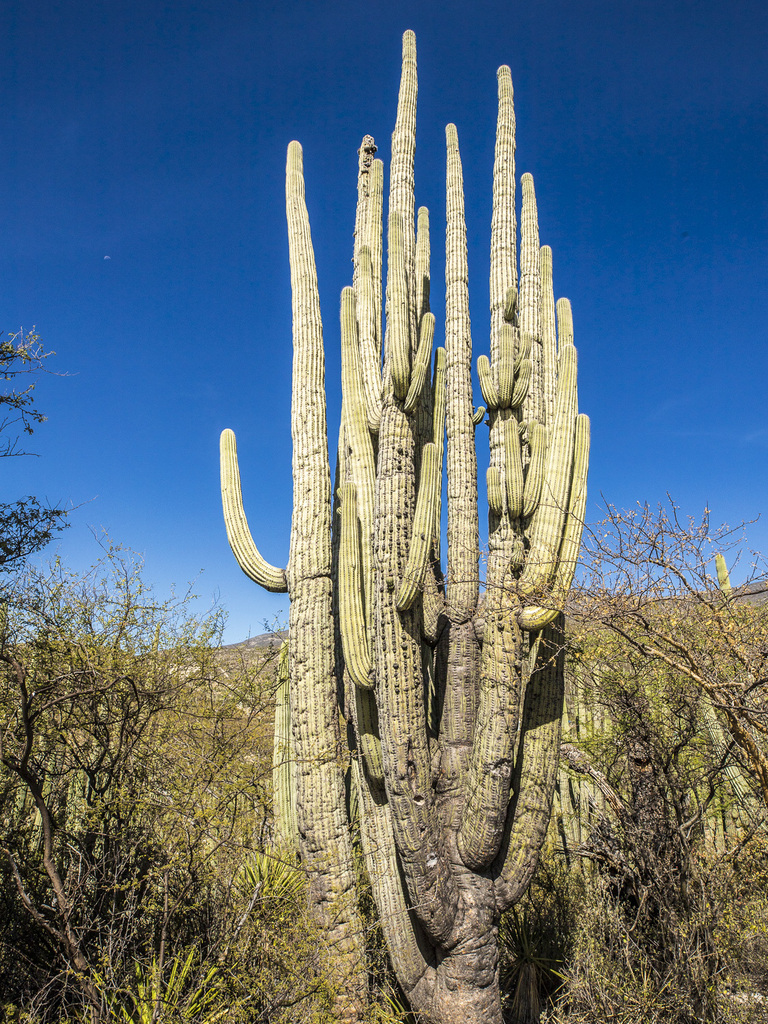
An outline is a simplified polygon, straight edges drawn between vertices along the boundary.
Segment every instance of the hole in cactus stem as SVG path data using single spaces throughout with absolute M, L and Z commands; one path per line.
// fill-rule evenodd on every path
M 431 869 L 431 868 L 435 867 L 437 863 L 437 856 L 433 853 L 427 857 L 426 866 Z

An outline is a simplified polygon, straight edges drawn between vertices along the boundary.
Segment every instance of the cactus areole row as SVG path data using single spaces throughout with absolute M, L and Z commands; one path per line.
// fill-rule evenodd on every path
M 430 255 L 428 211 L 414 208 L 414 162 L 417 85 L 415 36 L 406 31 L 390 168 L 384 330 L 382 339 L 383 166 L 371 136 L 364 136 L 359 152 L 352 284 L 341 293 L 342 414 L 333 485 L 327 438 L 323 338 L 316 271 L 305 199 L 302 148 L 296 141 L 287 147 L 286 196 L 293 312 L 293 509 L 288 567 L 268 565 L 251 537 L 244 515 L 234 433 L 225 429 L 221 439 L 222 496 L 229 542 L 244 572 L 264 588 L 289 593 L 289 693 L 299 846 L 318 920 L 326 933 L 339 1021 L 365 1019 L 364 935 L 356 898 L 344 769 L 350 768 L 366 865 L 397 979 L 412 1006 L 427 1022 L 501 1022 L 497 938 L 499 916 L 517 901 L 530 882 L 546 832 L 557 771 L 563 684 L 562 611 L 578 557 L 586 499 L 589 422 L 577 409 L 576 357 L 569 301 L 553 299 L 551 250 L 540 243 L 533 179 L 523 174 L 519 253 L 516 235 L 515 135 L 511 70 L 500 67 L 491 231 L 490 350 L 476 361 L 484 408 L 473 404 L 466 234 L 462 171 L 456 127 L 447 125 L 445 346 L 433 349 L 436 319 L 429 307 Z M 490 433 L 488 571 L 481 594 L 476 443 L 486 413 Z M 447 550 L 441 563 L 443 472 L 447 474 Z M 345 751 L 339 712 L 347 724 Z

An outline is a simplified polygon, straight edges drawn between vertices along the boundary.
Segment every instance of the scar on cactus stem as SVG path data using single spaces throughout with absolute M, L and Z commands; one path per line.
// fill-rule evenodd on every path
M 499 68 L 491 241 L 490 349 L 476 361 L 485 408 L 474 406 L 463 176 L 456 126 L 447 126 L 446 244 L 444 344 L 432 351 L 437 324 L 430 308 L 430 223 L 426 208 L 415 212 L 414 169 L 417 86 L 415 36 L 406 31 L 390 169 L 387 225 L 388 279 L 382 287 L 383 165 L 368 134 L 359 148 L 352 282 L 341 294 L 342 410 L 333 489 L 327 442 L 322 326 L 299 143 L 288 146 L 286 190 L 293 310 L 292 424 L 294 496 L 289 560 L 285 570 L 265 562 L 250 534 L 243 509 L 234 434 L 222 433 L 222 495 L 229 542 L 243 570 L 263 587 L 290 594 L 288 692 L 280 701 L 281 750 L 290 746 L 295 772 L 279 774 L 280 828 L 293 805 L 284 784 L 294 777 L 296 830 L 317 919 L 326 937 L 339 1021 L 365 1020 L 364 932 L 357 904 L 343 774 L 351 763 L 367 871 L 397 978 L 413 1008 L 435 1024 L 501 1023 L 496 935 L 500 915 L 520 898 L 534 873 L 548 824 L 557 768 L 563 685 L 563 611 L 578 557 L 586 500 L 590 421 L 578 412 L 576 353 L 570 303 L 553 299 L 551 250 L 540 245 L 534 179 L 523 174 L 518 256 L 513 95 L 509 67 Z M 487 410 L 490 443 L 488 564 L 482 597 L 475 434 Z M 447 475 L 445 564 L 441 556 L 443 472 Z M 338 711 L 345 716 L 350 749 L 343 757 Z M 292 725 L 289 745 L 283 723 L 289 709 Z

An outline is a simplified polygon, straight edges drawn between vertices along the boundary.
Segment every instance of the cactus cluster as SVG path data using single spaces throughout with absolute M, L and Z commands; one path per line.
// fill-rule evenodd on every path
M 290 594 L 289 675 L 299 846 L 320 920 L 346 972 L 336 1010 L 339 1020 L 359 1020 L 364 1000 L 361 925 L 355 901 L 337 695 L 342 695 L 366 864 L 395 970 L 411 1005 L 432 1021 L 501 1021 L 496 938 L 499 916 L 526 890 L 547 828 L 557 768 L 563 684 L 562 610 L 576 564 L 585 509 L 590 422 L 577 409 L 576 362 L 570 304 L 553 298 L 551 251 L 540 246 L 533 179 L 523 175 L 518 275 L 512 85 L 509 67 L 498 69 L 499 106 L 493 186 L 490 355 L 476 361 L 485 407 L 473 404 L 466 233 L 462 171 L 456 127 L 447 126 L 447 167 L 445 344 L 433 351 L 437 320 L 430 308 L 429 215 L 414 205 L 414 164 L 417 86 L 415 37 L 407 31 L 389 177 L 386 290 L 382 295 L 383 168 L 370 135 L 360 145 L 352 284 L 341 293 L 342 413 L 333 489 L 327 444 L 322 326 L 299 143 L 288 148 L 286 190 L 293 304 L 293 377 L 292 410 L 294 501 L 288 567 L 269 566 L 249 533 L 243 508 L 234 435 L 224 430 L 221 447 L 223 505 L 230 544 L 243 570 L 261 586 Z M 482 594 L 475 438 L 487 409 L 490 436 L 488 565 Z M 443 473 L 447 476 L 447 550 L 441 563 Z

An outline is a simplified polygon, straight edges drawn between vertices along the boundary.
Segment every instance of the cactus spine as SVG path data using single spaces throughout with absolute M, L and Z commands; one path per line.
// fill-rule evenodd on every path
M 466 236 L 462 171 L 456 127 L 446 129 L 447 163 L 445 346 L 431 354 L 436 321 L 429 307 L 429 218 L 422 207 L 415 229 L 414 168 L 417 83 L 415 37 L 407 31 L 390 169 L 385 333 L 381 347 L 383 172 L 370 135 L 360 147 L 352 284 L 341 297 L 342 407 L 333 534 L 323 388 L 322 332 L 298 143 L 288 147 L 287 194 L 294 320 L 293 434 L 294 505 L 289 565 L 285 571 L 264 563 L 246 529 L 232 433 L 222 435 L 222 486 L 229 541 L 244 571 L 263 586 L 286 587 L 290 596 L 290 701 L 297 772 L 297 814 L 301 848 L 322 922 L 346 954 L 352 981 L 342 1019 L 362 1013 L 353 959 L 361 956 L 359 922 L 351 898 L 351 854 L 344 826 L 343 759 L 339 757 L 337 683 L 342 683 L 365 858 L 395 970 L 412 1006 L 434 1022 L 501 1022 L 495 925 L 530 882 L 546 832 L 557 769 L 563 682 L 562 612 L 578 554 L 586 497 L 589 425 L 577 410 L 576 355 L 568 300 L 557 303 L 557 334 L 549 249 L 540 249 L 533 179 L 523 176 L 520 275 L 517 269 L 512 84 L 508 67 L 501 68 L 493 194 L 490 355 L 477 360 L 490 429 L 488 572 L 482 597 L 475 434 L 486 409 L 473 406 Z M 447 544 L 445 575 L 440 566 L 441 500 L 444 462 L 447 468 Z

